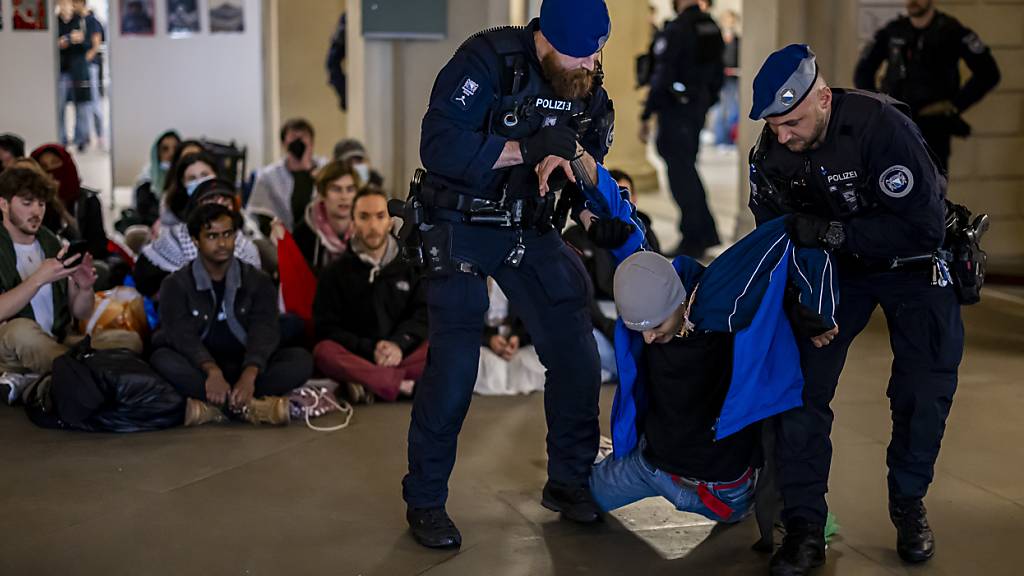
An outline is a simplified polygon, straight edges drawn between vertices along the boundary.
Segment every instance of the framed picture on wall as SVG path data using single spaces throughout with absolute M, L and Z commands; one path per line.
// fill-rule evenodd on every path
M 120 32 L 122 36 L 130 36 L 134 35 L 145 36 L 153 36 L 155 32 L 154 16 L 155 16 L 154 0 L 119 0 Z
M 47 9 L 45 0 L 13 0 L 13 30 L 47 30 Z
M 244 13 L 243 0 L 210 0 L 210 29 L 211 33 L 244 33 Z
M 168 34 L 174 37 L 183 37 L 198 34 L 200 30 L 200 15 L 198 7 L 198 0 L 167 0 L 167 16 Z

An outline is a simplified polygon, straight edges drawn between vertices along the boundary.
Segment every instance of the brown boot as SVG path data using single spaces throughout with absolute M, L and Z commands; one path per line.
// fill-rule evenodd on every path
M 196 426 L 208 423 L 219 423 L 226 422 L 227 418 L 223 412 L 218 408 L 210 404 L 194 399 L 187 399 L 185 419 L 184 425 L 187 427 Z
M 243 419 L 249 423 L 256 424 L 287 425 L 290 422 L 289 403 L 288 397 L 272 396 L 267 396 L 262 398 L 254 398 L 243 408 L 242 415 Z

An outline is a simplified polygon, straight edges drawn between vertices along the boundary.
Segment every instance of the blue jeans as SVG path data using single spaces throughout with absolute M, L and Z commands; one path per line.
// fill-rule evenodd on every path
M 710 509 L 701 497 L 695 485 L 700 481 L 677 480 L 670 474 L 656 468 L 643 457 L 642 452 L 647 442 L 643 438 L 638 447 L 625 458 L 619 459 L 610 456 L 594 467 L 591 475 L 590 484 L 593 497 L 602 510 L 607 512 L 648 497 L 661 496 L 668 500 L 680 511 L 698 513 L 714 521 L 730 523 L 738 522 L 748 515 L 753 508 L 756 479 L 756 474 L 750 474 L 746 480 L 734 486 L 735 482 L 709 482 L 704 485 L 711 494 L 733 511 L 729 514 L 722 515 Z
M 100 91 L 101 86 L 100 69 L 99 64 L 90 63 L 89 68 L 91 87 L 92 101 L 90 107 L 91 119 L 94 123 L 95 134 L 98 139 L 104 138 L 103 127 L 103 109 Z
M 61 145 L 67 147 L 68 142 L 65 117 L 67 104 L 72 102 L 75 106 L 74 145 L 89 145 L 89 117 L 92 110 L 90 102 L 74 102 L 74 83 L 69 73 L 64 73 L 60 75 L 59 90 L 59 107 L 58 132 Z
M 614 345 L 602 332 L 595 328 L 593 333 L 598 349 L 600 359 L 602 375 L 602 382 L 617 381 L 617 366 Z

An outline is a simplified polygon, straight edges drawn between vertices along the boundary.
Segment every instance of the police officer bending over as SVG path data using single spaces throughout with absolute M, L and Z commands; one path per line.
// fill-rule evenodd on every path
M 612 106 L 599 82 L 598 54 L 610 34 L 610 21 L 604 0 L 544 0 L 539 18 L 523 28 L 507 27 L 485 31 L 468 39 L 438 75 L 422 125 L 421 158 L 427 172 L 417 197 L 425 209 L 421 234 L 428 277 L 429 361 L 415 397 L 408 439 L 409 471 L 402 483 L 408 521 L 415 539 L 426 547 L 459 547 L 462 537 L 445 511 L 448 479 L 455 463 L 457 437 L 469 406 L 477 373 L 480 338 L 488 302 L 485 277 L 494 277 L 524 321 L 548 375 L 544 398 L 547 421 L 548 478 L 541 504 L 572 520 L 591 523 L 600 517 L 587 485 L 599 440 L 598 410 L 600 367 L 588 309 L 589 280 L 579 258 L 563 243 L 552 221 L 556 193 L 570 178 L 592 186 L 597 180 L 596 165 L 607 152 L 612 140 Z M 608 225 L 625 224 L 611 218 Z
M 960 310 L 945 261 L 933 256 L 944 240 L 946 182 L 913 122 L 891 98 L 857 90 L 831 90 L 819 75 L 814 55 L 806 45 L 790 45 L 770 55 L 755 78 L 751 120 L 765 120 L 766 126 L 751 156 L 751 209 L 758 224 L 789 212 L 789 233 L 799 245 L 831 248 L 840 278 L 836 336 L 830 345 L 818 348 L 801 340 L 801 361 L 805 378 L 804 405 L 779 415 L 777 422 L 778 479 L 784 502 L 785 540 L 771 562 L 772 575 L 800 575 L 825 562 L 824 527 L 827 509 L 825 499 L 831 456 L 830 434 L 833 416 L 830 404 L 852 340 L 863 330 L 876 306 L 881 306 L 888 324 L 894 358 L 888 391 L 893 425 L 887 455 L 890 516 L 897 529 L 897 550 L 904 561 L 921 562 L 933 556 L 934 542 L 922 500 L 927 492 L 956 385 L 964 343 Z
M 888 63 L 878 90 L 908 105 L 926 141 L 936 154 L 943 169 L 948 167 L 952 136 L 967 137 L 971 128 L 959 115 L 981 99 L 999 83 L 1000 72 L 990 50 L 974 32 L 960 23 L 957 19 L 934 8 L 934 0 L 906 0 L 907 15 L 899 17 L 880 29 L 861 55 L 854 74 L 854 83 L 857 88 L 875 90 L 877 73 L 882 62 Z M 959 68 L 961 58 L 971 71 L 971 77 L 961 86 Z

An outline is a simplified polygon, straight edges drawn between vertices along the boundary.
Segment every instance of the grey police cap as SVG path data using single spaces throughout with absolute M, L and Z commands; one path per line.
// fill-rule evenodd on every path
M 686 291 L 677 272 L 669 260 L 655 252 L 643 251 L 629 256 L 616 269 L 613 285 L 615 303 L 620 317 L 628 328 L 637 331 L 653 329 L 665 321 L 686 300 Z
M 805 44 L 792 44 L 773 53 L 767 58 L 754 79 L 752 105 L 749 117 L 753 120 L 761 120 L 768 117 L 786 114 L 799 105 L 810 91 L 816 81 L 818 72 L 814 52 Z

